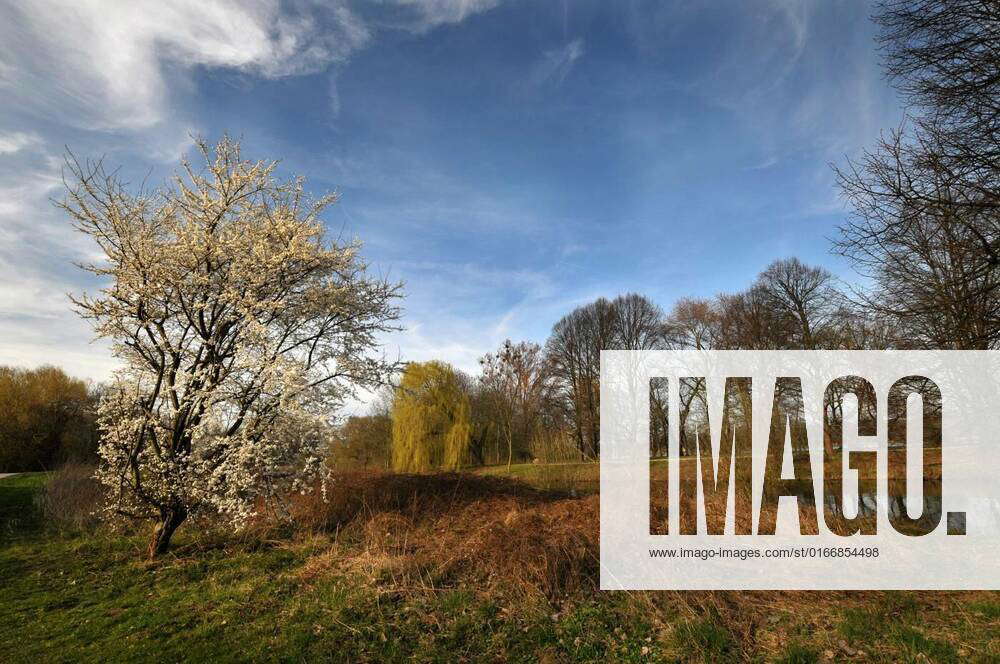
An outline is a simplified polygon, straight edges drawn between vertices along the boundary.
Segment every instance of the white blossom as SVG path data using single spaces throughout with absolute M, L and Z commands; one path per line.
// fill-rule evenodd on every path
M 276 163 L 243 160 L 238 143 L 226 137 L 213 148 L 198 142 L 207 165 L 201 171 L 184 162 L 183 172 L 162 190 L 132 192 L 99 164 L 68 162 L 74 181 L 62 206 L 73 218 L 75 227 L 96 240 L 107 261 L 83 267 L 109 283 L 98 295 L 73 298 L 80 313 L 92 321 L 98 336 L 110 338 L 122 366 L 100 408 L 101 441 L 99 478 L 110 490 L 108 514 L 160 521 L 150 554 L 164 549 L 174 528 L 186 518 L 210 513 L 225 516 L 236 528 L 246 523 L 260 500 L 307 487 L 320 471 L 331 416 L 355 388 L 378 386 L 396 365 L 374 355 L 377 334 L 394 328 L 400 285 L 368 277 L 357 243 L 328 242 L 319 215 L 335 196 L 308 201 L 300 178 L 286 183 L 275 178 Z

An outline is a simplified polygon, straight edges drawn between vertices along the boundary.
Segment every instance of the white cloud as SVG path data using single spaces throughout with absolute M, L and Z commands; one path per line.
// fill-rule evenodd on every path
M 694 89 L 721 106 L 738 111 L 750 105 L 768 104 L 800 63 L 807 44 L 811 20 L 810 3 L 793 0 L 774 0 L 755 7 L 742 16 L 737 30 L 727 38 L 723 57 L 695 83 Z
M 470 16 L 479 13 L 492 9 L 499 5 L 501 0 L 389 0 L 395 4 L 402 7 L 414 10 L 418 16 L 417 20 L 406 27 L 413 30 L 422 32 L 441 25 L 460 23 Z
M 40 142 L 40 138 L 35 133 L 17 132 L 14 132 L 6 134 L 0 133 L 0 155 L 17 152 L 27 147 L 31 146 Z
M 0 282 L 0 336 L 4 341 L 0 346 L 0 365 L 32 367 L 42 364 L 57 364 L 75 376 L 100 380 L 107 378 L 115 364 L 105 343 L 91 344 L 93 333 L 89 325 L 71 311 L 67 291 L 79 291 L 80 275 L 71 264 L 71 260 L 87 260 L 93 257 L 94 248 L 87 243 L 82 235 L 72 232 L 69 224 L 48 201 L 62 183 L 52 156 L 33 148 L 33 144 L 17 153 L 18 164 L 5 164 L 0 179 Z
M 168 3 L 152 0 L 110 3 L 97 0 L 23 0 L 11 8 L 0 29 L 2 76 L 13 97 L 9 102 L 34 109 L 74 125 L 97 129 L 150 127 L 163 120 L 167 113 L 169 65 L 179 65 L 183 70 L 199 66 L 232 68 L 270 77 L 300 74 L 323 69 L 333 62 L 344 60 L 368 41 L 370 30 L 344 5 L 325 6 L 293 2 L 293 11 L 283 11 L 278 0 L 239 2 L 232 0 L 180 0 Z
M 474 374 L 479 370 L 478 360 L 484 353 L 497 349 L 506 337 L 523 338 L 527 327 L 534 327 L 540 321 L 550 321 L 567 311 L 567 297 L 576 294 L 557 287 L 554 278 L 545 271 L 536 269 L 491 267 L 480 263 L 427 260 L 395 263 L 393 268 L 406 283 L 404 332 L 391 334 L 385 339 L 387 352 L 391 355 L 398 353 L 406 360 L 424 361 L 432 359 L 443 360 L 464 371 Z
M 343 0 L 123 0 L 0 0 L 6 18 L 0 25 L 0 87 L 9 89 L 7 103 L 78 128 L 105 130 L 150 128 L 171 117 L 171 93 L 189 69 L 200 67 L 229 69 L 272 78 L 313 73 L 347 60 L 370 43 L 377 28 L 392 27 L 422 33 L 441 25 L 458 23 L 472 15 L 495 7 L 501 0 L 386 0 L 377 6 L 404 12 L 395 23 L 361 15 L 375 6 Z
M 70 322 L 74 334 L 69 346 L 65 338 L 50 338 L 44 331 L 56 329 L 57 325 L 39 326 L 42 334 L 36 332 L 26 333 L 24 323 L 12 325 L 0 319 L 0 333 L 6 341 L 0 349 L 0 365 L 28 368 L 33 368 L 43 365 L 56 365 L 63 369 L 71 376 L 100 382 L 108 379 L 117 366 L 105 344 L 97 342 L 86 342 L 91 332 L 81 323 Z M 65 325 L 59 325 L 60 329 L 67 329 Z

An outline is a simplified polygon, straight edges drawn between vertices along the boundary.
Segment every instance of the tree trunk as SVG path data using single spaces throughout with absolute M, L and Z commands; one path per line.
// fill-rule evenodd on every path
M 171 509 L 161 510 L 161 521 L 157 525 L 154 531 L 148 547 L 148 556 L 152 559 L 166 552 L 169 546 L 172 536 L 176 530 L 186 518 L 187 514 L 185 508 L 179 507 Z

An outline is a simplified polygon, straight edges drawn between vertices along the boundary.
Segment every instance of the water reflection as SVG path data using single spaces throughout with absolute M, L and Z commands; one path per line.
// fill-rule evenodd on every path
M 926 486 L 923 495 L 923 515 L 919 501 L 915 504 L 914 516 L 920 515 L 919 524 L 924 525 L 935 526 L 940 519 L 942 507 L 942 500 L 940 492 L 928 492 Z M 899 480 L 889 481 L 887 501 L 888 514 L 891 520 L 907 516 L 907 502 L 905 481 Z M 874 517 L 877 513 L 877 493 L 873 482 L 862 482 L 859 487 L 858 496 L 855 510 L 858 515 L 864 518 Z M 824 497 L 824 510 L 836 516 L 841 517 L 845 516 L 841 511 L 835 496 L 828 491 Z M 811 493 L 807 492 L 807 500 L 812 498 Z

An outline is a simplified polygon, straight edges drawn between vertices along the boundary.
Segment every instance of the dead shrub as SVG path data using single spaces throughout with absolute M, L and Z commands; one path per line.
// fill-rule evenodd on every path
M 543 493 L 525 484 L 505 478 L 466 473 L 412 474 L 397 474 L 374 471 L 358 471 L 339 474 L 328 480 L 324 491 L 318 488 L 304 495 L 294 495 L 289 500 L 289 511 L 293 522 L 306 529 L 336 532 L 362 516 L 369 517 L 384 512 L 393 512 L 420 519 L 452 512 L 455 508 L 486 497 L 515 496 L 532 502 L 543 499 Z
M 60 529 L 72 530 L 89 529 L 95 526 L 99 519 L 97 514 L 101 507 L 104 495 L 103 488 L 94 477 L 94 466 L 76 463 L 67 463 L 54 472 L 39 495 L 40 508 L 48 523 Z

